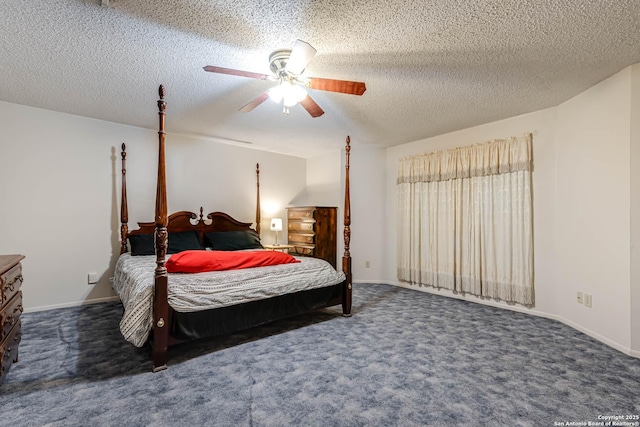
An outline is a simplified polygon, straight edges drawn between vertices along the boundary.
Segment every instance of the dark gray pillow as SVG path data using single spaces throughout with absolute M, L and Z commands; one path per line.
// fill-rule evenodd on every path
M 249 230 L 242 230 L 240 231 L 214 232 L 205 233 L 206 246 L 211 248 L 214 250 L 221 250 L 225 251 L 251 249 L 263 249 L 259 236 L 255 231 Z
M 146 255 L 155 255 L 154 234 L 135 234 L 128 237 L 131 249 L 131 256 Z
M 167 254 L 172 254 L 181 252 L 187 250 L 203 250 L 204 248 L 196 231 L 188 231 L 184 232 L 168 233 L 168 247 Z

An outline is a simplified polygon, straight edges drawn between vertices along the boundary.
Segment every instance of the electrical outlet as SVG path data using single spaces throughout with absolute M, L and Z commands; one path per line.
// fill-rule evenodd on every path
M 587 307 L 591 308 L 592 306 L 592 295 L 590 294 L 586 294 L 585 292 L 584 297 L 584 305 Z
M 88 274 L 88 284 L 94 284 L 98 282 L 100 277 L 101 276 L 97 273 L 93 272 L 89 273 Z
M 368 261 L 365 261 L 365 268 L 370 268 L 371 266 L 371 265 L 370 261 L 366 260 Z
M 581 292 L 577 292 L 577 296 L 576 299 L 577 303 L 582 304 L 583 304 L 583 293 Z

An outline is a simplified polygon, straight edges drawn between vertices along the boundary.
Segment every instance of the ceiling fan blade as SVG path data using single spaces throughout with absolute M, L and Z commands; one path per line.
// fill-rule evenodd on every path
M 298 39 L 295 43 L 288 60 L 285 69 L 288 72 L 295 75 L 300 75 L 317 52 L 310 44 Z
M 315 118 L 320 116 L 324 114 L 324 112 L 314 100 L 308 95 L 300 102 L 300 103 L 311 116 Z
M 269 96 L 268 91 L 262 94 L 239 109 L 239 111 L 244 112 L 249 112 L 251 111 L 262 103 L 267 99 L 269 98 Z
M 270 76 L 264 74 L 245 71 L 214 66 L 206 66 L 202 68 L 206 71 L 223 74 L 233 75 L 263 80 L 267 80 Z
M 308 85 L 311 89 L 343 93 L 355 95 L 362 95 L 366 90 L 366 86 L 364 82 L 360 82 L 340 80 L 331 79 L 315 78 L 308 78 Z

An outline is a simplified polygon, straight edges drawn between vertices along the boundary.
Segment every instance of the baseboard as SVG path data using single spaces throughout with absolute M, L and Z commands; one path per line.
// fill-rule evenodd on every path
M 109 297 L 105 297 L 75 302 L 58 304 L 45 306 L 32 307 L 25 309 L 24 313 L 36 312 L 56 309 L 74 307 L 82 306 L 87 305 L 108 302 L 119 301 L 119 296 L 111 296 Z
M 578 324 L 558 316 L 557 320 L 587 335 L 611 347 L 628 355 L 633 357 L 640 358 L 640 353 L 636 351 L 633 351 L 629 348 L 607 338 L 593 331 Z
M 558 321 L 603 343 L 627 355 L 640 359 L 640 351 L 633 350 L 593 331 L 569 320 L 559 315 L 542 312 L 532 308 L 528 308 L 521 306 L 509 305 L 500 302 L 480 299 L 475 297 L 469 298 L 455 294 L 448 290 L 425 287 L 418 287 L 412 286 L 399 282 L 383 282 L 381 283 L 403 288 L 466 301 L 495 307 L 532 315 Z

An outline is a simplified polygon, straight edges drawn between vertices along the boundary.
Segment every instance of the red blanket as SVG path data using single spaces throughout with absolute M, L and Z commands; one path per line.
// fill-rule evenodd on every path
M 188 250 L 171 255 L 166 262 L 166 268 L 169 273 L 197 273 L 211 271 L 231 270 L 274 265 L 290 263 L 296 263 L 301 261 L 286 253 L 278 251 L 216 251 L 194 250 Z

